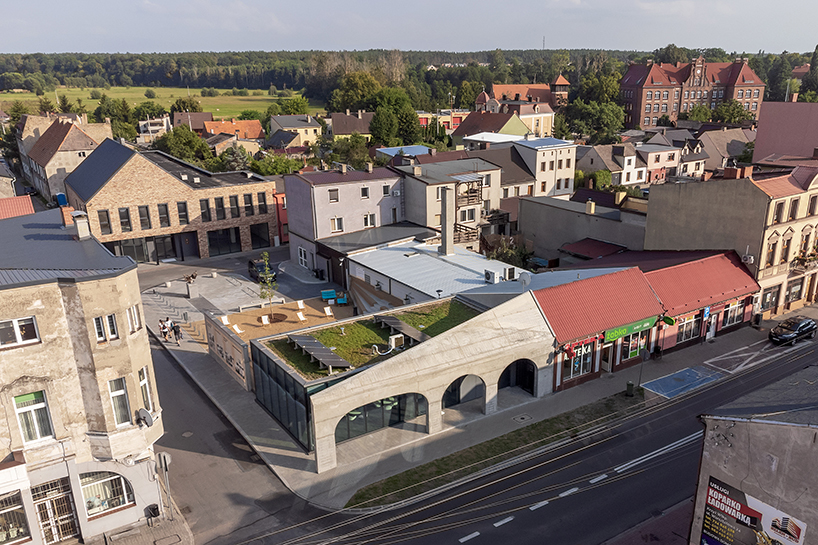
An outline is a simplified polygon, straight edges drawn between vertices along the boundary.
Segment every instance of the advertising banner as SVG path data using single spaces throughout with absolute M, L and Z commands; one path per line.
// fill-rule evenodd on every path
M 655 324 L 657 320 L 657 317 L 650 317 L 630 324 L 606 331 L 605 334 L 605 342 L 611 342 L 625 336 L 652 328 Z
M 804 545 L 806 528 L 804 523 L 748 495 L 741 491 L 710 476 L 703 522 L 701 545 Z

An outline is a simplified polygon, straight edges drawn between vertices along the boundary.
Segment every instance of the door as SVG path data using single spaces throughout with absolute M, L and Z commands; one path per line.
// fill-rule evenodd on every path
M 32 494 L 40 528 L 43 539 L 46 544 L 56 543 L 79 535 L 71 491 L 68 477 L 40 485 L 32 488 Z
M 604 371 L 608 372 L 612 372 L 613 361 L 614 343 L 607 343 L 602 346 L 601 355 L 601 366 Z
M 719 313 L 711 315 L 708 328 L 706 334 L 706 340 L 713 339 L 716 335 L 716 330 L 718 321 Z

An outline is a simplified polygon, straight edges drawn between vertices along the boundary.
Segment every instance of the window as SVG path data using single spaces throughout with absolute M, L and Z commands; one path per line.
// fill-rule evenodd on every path
M 135 503 L 133 491 L 128 481 L 117 473 L 104 471 L 80 474 L 80 482 L 87 515 L 91 517 L 112 509 L 115 509 Z
M 361 199 L 368 199 L 369 197 L 369 188 L 367 187 L 361 187 Z
M 696 338 L 699 336 L 701 328 L 701 317 L 700 313 L 695 315 L 678 320 L 677 344 L 683 342 Z
M 78 152 L 78 157 L 86 157 L 86 153 L 85 151 L 82 151 Z
M 112 230 L 110 222 L 109 214 L 108 210 L 98 210 L 98 216 L 101 234 L 106 235 L 112 234 Z
M 117 330 L 115 314 L 111 314 L 103 317 L 94 317 L 94 325 L 97 342 L 104 342 L 109 339 L 114 339 L 118 338 L 118 332 Z
M 540 170 L 541 172 L 545 172 L 546 170 L 546 162 L 544 161 L 540 163 Z
M 460 210 L 460 222 L 471 222 L 475 220 L 475 208 L 470 208 L 468 209 L 464 209 Z
M 566 168 L 570 168 L 571 166 L 571 160 L 572 159 L 568 158 L 566 160 Z
M 778 300 L 781 286 L 777 285 L 766 289 L 762 292 L 761 301 L 761 310 L 768 310 L 774 308 L 778 306 Z
M 781 223 L 783 220 L 784 202 L 778 202 L 775 207 L 774 212 L 772 224 L 776 224 Z
M 442 194 L 443 186 L 438 186 L 434 189 L 436 189 L 436 199 L 437 201 L 441 201 L 442 199 Z
M 667 100 L 669 97 L 669 92 L 666 90 L 662 92 L 662 100 Z
M 527 186 L 527 190 L 526 194 L 530 196 L 532 196 L 534 192 L 534 186 L 535 185 L 531 184 Z
M 743 90 L 739 90 L 737 93 L 737 98 L 743 98 L 744 94 Z
M 398 221 L 398 212 L 396 207 L 392 207 L 390 211 L 391 221 L 391 223 L 397 223 Z
M 138 305 L 135 305 L 127 309 L 126 313 L 129 325 L 129 329 L 131 333 L 135 332 L 141 328 L 140 318 L 139 313 Z
M 335 217 L 337 218 L 331 218 L 331 231 L 334 232 L 339 232 L 343 231 L 343 218 L 339 217 Z
M 767 248 L 767 252 L 765 261 L 767 267 L 773 266 L 775 262 L 775 255 L 777 246 L 777 242 L 769 242 Z
M 745 102 L 744 104 L 744 108 L 745 110 L 749 110 L 750 106 L 749 102 Z
M 753 102 L 752 105 L 752 110 L 757 110 L 758 103 L 757 102 Z
M 552 159 L 549 163 L 549 170 L 553 171 L 554 169 L 554 164 L 555 164 L 553 160 Z
M 650 124 L 650 119 L 649 117 L 645 117 L 643 121 L 643 125 L 646 126 Z
M 818 195 L 814 195 L 810 197 L 808 209 L 808 216 L 812 216 L 816 214 L 816 204 L 818 201 Z
M 301 247 L 298 247 L 298 255 L 299 265 L 305 268 L 308 268 L 307 256 L 307 252 L 305 248 Z
M 718 94 L 719 98 L 723 98 L 724 94 L 724 90 L 722 89 L 720 89 Z
M 789 210 L 788 221 L 792 221 L 796 219 L 799 199 L 796 198 L 791 201 Z
M 630 182 L 631 176 L 631 172 L 627 172 L 626 175 L 626 182 Z
M 238 200 L 238 196 L 234 195 L 229 197 L 229 202 L 231 218 L 236 218 L 240 217 L 240 213 Z
M 159 217 L 160 227 L 169 227 L 170 223 L 168 211 L 168 204 L 158 204 L 158 213 Z
M 5 521 L 4 528 L 7 536 L 2 542 L 14 542 L 26 540 L 29 542 L 31 537 L 29 532 L 27 519 L 20 491 L 14 491 L 0 494 L 0 519 Z
M 661 159 L 660 156 L 660 154 L 658 154 L 654 156 L 654 163 L 659 163 Z
M 680 93 L 679 89 L 676 89 L 674 94 L 674 98 L 677 99 L 679 99 Z
M 648 100 L 652 100 L 652 91 L 647 91 L 646 95 L 646 99 Z
M 779 263 L 786 263 L 789 259 L 790 250 L 791 246 L 791 238 L 785 238 L 782 243 L 781 253 Z
M 375 214 L 366 214 L 364 215 L 363 226 L 366 227 L 375 227 L 376 222 L 375 221 Z
M 491 185 L 491 173 L 484 175 L 481 181 L 482 183 L 482 187 L 490 187 Z
M 711 106 L 710 104 L 711 109 L 715 109 L 716 105 L 716 103 L 715 102 L 711 102 Z
M 132 230 L 131 225 L 129 210 L 128 208 L 119 208 L 120 226 L 122 232 L 129 232 Z
M 739 323 L 743 321 L 744 309 L 743 301 L 735 301 L 724 308 L 723 316 L 722 327 L 727 327 Z
M 705 89 L 702 93 L 702 98 L 706 99 L 708 95 L 708 91 L 706 90 Z
M 212 221 L 210 208 L 209 203 L 209 199 L 201 199 L 200 201 L 201 217 L 203 222 L 208 222 Z
M 668 105 L 665 103 L 663 103 L 661 107 L 661 110 L 663 113 L 668 111 Z
M 541 182 L 541 192 L 546 192 L 547 190 L 547 182 Z
M 700 89 L 698 92 L 697 90 L 696 98 L 701 98 L 702 94 Z
M 149 210 L 149 206 L 139 206 L 138 210 L 140 222 L 140 228 L 143 230 L 147 230 L 151 229 L 151 223 Z
M 652 119 L 652 125 L 657 125 L 658 119 L 658 118 L 654 116 Z
M 687 111 L 688 107 L 688 103 L 683 103 L 682 106 L 682 111 Z
M 646 104 L 645 107 L 645 113 L 650 113 L 651 111 L 651 104 Z
M 668 161 L 672 161 L 675 160 L 675 153 L 669 153 L 668 156 Z
M 282 195 L 282 209 L 285 210 L 287 209 L 287 204 L 286 195 Z
M 637 173 L 637 180 L 641 180 L 643 176 L 643 172 L 642 170 L 638 170 Z
M 796 280 L 793 280 L 789 282 L 785 291 L 785 302 L 791 302 L 798 301 L 801 297 L 802 290 L 804 281 L 803 277 Z
M 108 382 L 110 394 L 116 425 L 119 426 L 127 425 L 131 423 L 130 411 L 127 396 L 126 386 L 124 378 L 118 378 Z
M 329 191 L 328 189 L 329 202 L 338 202 L 339 200 L 339 190 L 337 189 L 330 189 Z
M 187 207 L 187 202 L 183 201 L 179 201 L 181 202 L 177 202 L 177 211 L 179 219 L 179 225 L 186 225 L 189 223 Z
M 630 359 L 638 356 L 641 350 L 646 348 L 648 340 L 649 331 L 643 331 L 641 332 L 634 333 L 623 338 L 622 351 L 622 359 Z
M 387 184 L 382 186 L 382 195 L 385 196 L 389 196 L 390 194 L 390 186 Z
M 49 437 L 53 437 L 53 430 L 44 393 L 44 390 L 14 397 L 15 407 L 24 442 L 30 442 L 35 441 Z
M 34 316 L 24 318 L 0 321 L 0 346 L 7 347 L 18 345 L 36 343 L 39 339 L 38 332 Z
M 244 194 L 244 200 L 245 216 L 253 216 L 254 212 L 253 199 L 252 194 Z
M 258 192 L 257 194 L 258 202 L 259 214 L 267 214 L 268 212 L 266 197 L 266 192 Z
M 216 214 L 216 220 L 224 220 L 226 217 L 224 202 L 223 197 L 217 197 L 214 199 Z
M 756 88 L 753 92 L 753 98 L 758 98 L 759 96 L 759 90 L 757 89 Z
M 658 112 L 659 110 L 659 105 L 658 103 L 653 105 L 653 112 Z
M 153 410 L 149 377 L 148 367 L 146 366 L 138 370 L 139 384 L 144 408 L 153 413 Z
M 685 100 L 689 98 L 689 94 L 688 90 L 685 90 L 684 93 L 684 98 Z
M 672 111 L 675 112 L 678 110 L 678 103 L 674 102 L 672 105 Z
M 810 243 L 811 233 L 803 233 L 802 236 L 801 243 L 799 251 L 802 255 L 806 256 L 810 250 Z
M 558 178 L 556 182 L 556 189 L 559 190 L 562 188 L 562 179 L 560 178 Z
M 592 364 L 592 359 L 594 343 L 588 343 L 578 347 L 574 351 L 574 356 L 570 357 L 566 356 L 563 362 L 563 381 L 576 378 L 591 372 Z
M 561 159 L 559 159 L 557 163 L 557 167 L 558 169 L 562 169 L 563 167 L 563 160 Z
M 509 196 L 509 188 L 503 188 L 502 193 L 502 198 L 508 198 Z M 543 187 L 545 187 L 545 182 L 543 182 Z

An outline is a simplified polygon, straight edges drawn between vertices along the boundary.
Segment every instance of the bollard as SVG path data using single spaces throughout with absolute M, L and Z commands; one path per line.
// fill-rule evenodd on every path
M 627 382 L 626 392 L 626 396 L 631 397 L 635 396 L 634 395 L 634 384 L 631 380 Z

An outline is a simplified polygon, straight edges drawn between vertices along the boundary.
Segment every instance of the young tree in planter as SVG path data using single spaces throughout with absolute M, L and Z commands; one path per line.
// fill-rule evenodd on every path
M 270 267 L 270 260 L 268 252 L 263 252 L 260 257 L 263 260 L 264 266 L 263 270 L 259 276 L 259 297 L 263 300 L 269 301 L 270 309 L 270 318 L 273 319 L 272 306 L 272 300 L 276 295 L 277 283 Z

